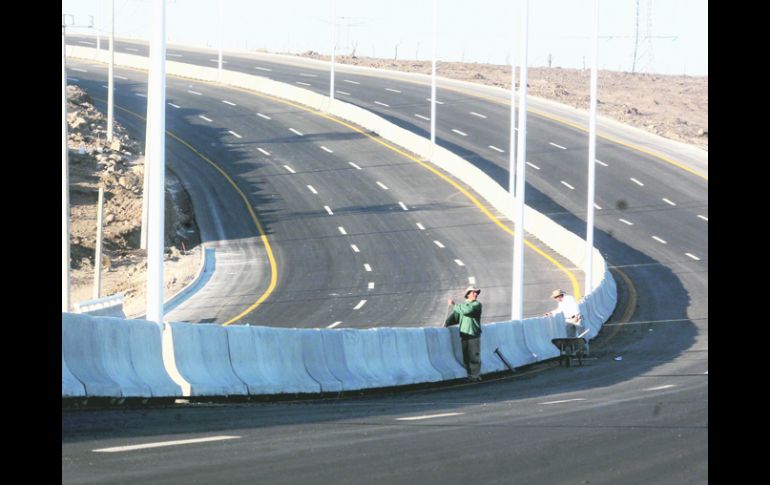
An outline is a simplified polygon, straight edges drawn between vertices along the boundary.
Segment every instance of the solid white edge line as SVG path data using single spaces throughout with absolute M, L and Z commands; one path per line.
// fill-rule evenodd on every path
M 538 404 L 544 405 L 564 403 L 581 401 L 585 401 L 587 399 L 583 398 L 576 398 L 572 399 L 544 402 Z
M 407 421 L 420 420 L 437 418 L 442 417 L 446 417 L 463 415 L 465 413 L 454 412 L 449 413 L 445 413 L 430 415 L 414 416 L 412 417 L 396 418 L 396 420 L 403 421 Z
M 664 385 L 650 388 L 644 389 L 642 390 L 647 391 L 653 391 L 666 389 L 676 387 L 676 385 L 672 384 L 666 384 L 668 385 Z
M 132 445 L 97 449 L 91 450 L 94 452 L 119 452 L 162 447 L 206 442 L 236 439 L 242 438 L 239 436 L 212 436 L 214 437 L 199 438 L 195 439 L 179 440 Z

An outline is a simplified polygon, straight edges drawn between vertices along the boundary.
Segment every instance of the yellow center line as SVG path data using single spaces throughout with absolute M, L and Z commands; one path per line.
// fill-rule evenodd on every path
M 166 134 L 188 148 L 195 154 L 215 168 L 231 185 L 240 196 L 244 203 L 260 235 L 260 238 L 265 247 L 269 262 L 271 271 L 271 276 L 269 285 L 266 291 L 259 297 L 257 301 L 235 317 L 222 324 L 226 326 L 236 321 L 256 308 L 267 299 L 269 295 L 273 292 L 277 284 L 278 276 L 277 264 L 271 247 L 265 231 L 252 206 L 247 197 L 232 178 L 220 167 L 214 162 L 178 136 L 170 131 L 166 130 Z M 116 104 L 115 107 L 135 116 L 143 120 L 147 119 L 130 110 Z M 104 103 L 105 99 L 93 98 Z

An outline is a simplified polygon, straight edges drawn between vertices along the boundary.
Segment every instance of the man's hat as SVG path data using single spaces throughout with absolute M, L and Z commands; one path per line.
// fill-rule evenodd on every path
M 472 285 L 468 287 L 465 292 L 465 297 L 467 297 L 468 293 L 470 293 L 472 291 L 476 291 L 479 295 L 481 291 L 481 290 L 474 285 Z
M 553 291 L 551 295 L 551 298 L 555 298 L 557 297 L 565 294 L 565 291 L 561 289 L 557 289 Z

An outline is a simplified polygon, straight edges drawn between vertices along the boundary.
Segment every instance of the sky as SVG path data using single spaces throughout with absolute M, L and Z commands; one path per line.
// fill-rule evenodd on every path
M 270 0 L 222 0 L 222 27 L 220 35 L 220 0 L 167 0 L 167 42 L 172 43 L 215 48 L 221 43 L 224 50 L 253 51 L 259 49 L 275 52 L 301 53 L 310 50 L 327 55 L 332 51 L 332 16 L 337 18 L 336 54 L 389 58 L 431 60 L 432 46 L 432 0 Z M 698 76 L 708 75 L 708 0 L 600 0 L 598 64 L 600 69 Z M 519 63 L 522 26 L 520 11 L 524 0 L 438 0 L 437 60 L 504 64 Z M 589 68 L 591 60 L 590 44 L 592 0 L 529 0 L 528 65 L 533 67 Z M 124 38 L 149 39 L 153 0 L 115 0 L 115 36 Z M 93 21 L 106 38 L 109 0 L 62 0 L 62 13 L 75 23 L 67 32 L 96 34 L 96 28 L 83 28 Z

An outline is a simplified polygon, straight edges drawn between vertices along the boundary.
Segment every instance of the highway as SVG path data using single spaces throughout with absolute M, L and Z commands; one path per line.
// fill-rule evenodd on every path
M 592 359 L 582 368 L 556 368 L 551 363 L 493 382 L 356 399 L 319 402 L 164 408 L 149 412 L 136 410 L 63 413 L 63 482 L 167 481 L 186 472 L 202 482 L 247 482 L 257 474 L 274 483 L 294 483 L 312 479 L 320 483 L 455 483 L 476 478 L 496 483 L 544 481 L 548 483 L 704 483 L 708 472 L 708 185 L 706 177 L 635 149 L 600 139 L 597 149 L 597 245 L 606 257 L 620 286 L 619 309 L 592 345 Z M 449 289 L 462 287 L 472 275 L 490 292 L 482 294 L 486 318 L 504 319 L 509 311 L 510 265 L 510 236 L 479 216 L 478 210 L 413 164 L 361 143 L 355 134 L 266 102 L 218 88 L 194 86 L 176 86 L 170 79 L 168 101 L 191 111 L 178 125 L 170 116 L 167 129 L 191 140 L 239 176 L 238 181 L 250 197 L 259 196 L 259 217 L 276 247 L 278 261 L 300 261 L 291 254 L 321 252 L 322 257 L 352 271 L 322 289 L 307 280 L 320 272 L 312 261 L 308 267 L 278 264 L 284 285 L 247 319 L 266 314 L 277 324 L 310 313 L 300 325 L 311 326 L 340 321 L 352 325 L 394 324 L 425 325 L 437 321 Z M 528 128 L 527 203 L 581 236 L 584 232 L 586 133 L 531 113 Z M 439 88 L 438 142 L 473 162 L 502 183 L 507 183 L 508 106 Z M 429 86 L 347 74 L 336 77 L 340 96 L 424 135 L 427 126 Z M 328 93 L 328 76 L 301 68 L 227 56 L 227 69 L 267 73 L 278 81 L 309 84 L 306 88 Z M 525 290 L 525 316 L 551 308 L 546 296 L 553 285 L 568 287 L 563 274 L 551 268 L 534 269 L 529 255 L 524 267 L 536 285 Z M 314 242 L 322 237 L 390 257 L 370 268 L 389 267 L 374 283 L 382 298 L 368 298 L 368 271 L 355 268 L 358 252 L 346 254 Z M 230 434 L 234 439 L 110 454 L 92 451 L 103 447 Z M 254 158 L 262 138 L 291 144 L 291 159 L 271 160 L 258 175 L 244 160 Z M 256 133 L 244 133 L 259 115 L 234 111 L 224 127 L 213 114 L 241 106 L 287 122 L 303 136 L 266 123 Z M 332 184 L 342 170 L 355 174 L 366 189 L 365 196 L 346 183 L 344 195 Z M 243 227 L 241 235 L 205 235 L 204 241 L 252 240 L 258 236 L 253 227 Z M 262 249 L 255 249 L 256 278 L 249 286 L 262 287 L 267 279 Z M 200 321 L 231 316 L 236 310 L 219 307 Z M 295 313 L 279 308 L 298 301 L 314 301 Z M 331 287 L 348 303 L 343 308 L 328 301 Z M 348 219 L 330 226 L 315 222 L 341 215 Z M 409 321 L 398 319 L 406 302 L 412 302 Z M 216 58 L 208 53 L 198 53 L 201 64 Z M 169 49 L 169 54 L 186 56 L 193 51 Z M 369 229 L 373 213 L 377 214 L 380 227 Z M 469 224 L 479 239 L 466 239 Z M 427 238 L 416 222 L 435 232 Z M 350 162 L 371 170 L 364 176 Z M 87 73 L 71 72 L 72 77 L 88 78 Z M 145 89 L 138 76 L 133 88 Z M 292 177 L 305 172 L 314 179 Z M 291 202 L 277 195 L 292 193 Z M 184 125 L 197 127 L 186 135 Z M 141 470 L 131 465 L 141 459 Z

